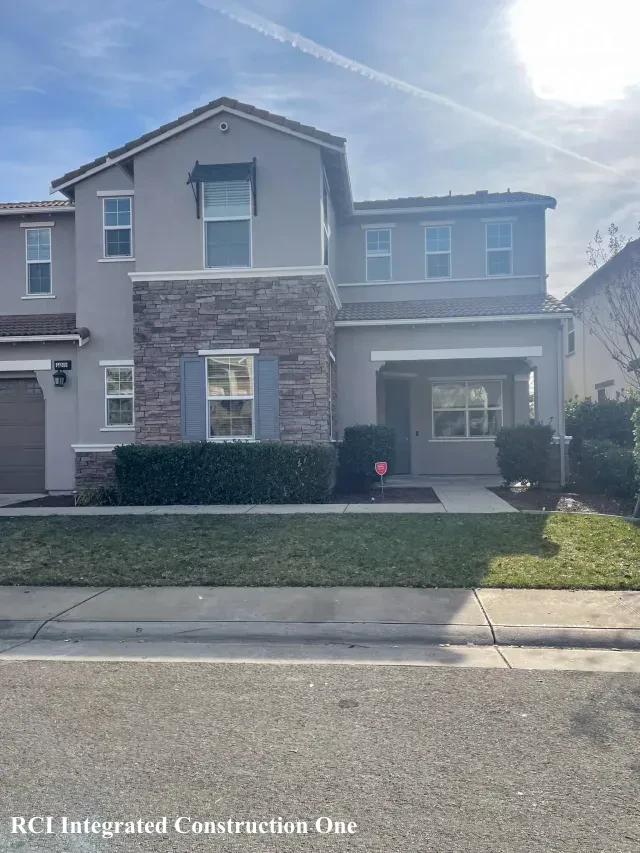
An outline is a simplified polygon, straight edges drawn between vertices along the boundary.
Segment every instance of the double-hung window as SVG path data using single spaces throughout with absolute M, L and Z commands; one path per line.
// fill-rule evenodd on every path
M 568 321 L 567 330 L 567 354 L 571 355 L 575 353 L 575 328 L 574 319 L 570 318 Z
M 208 357 L 206 361 L 207 401 L 207 438 L 212 439 L 252 439 L 255 434 L 254 399 L 254 358 L 248 354 L 240 356 L 222 356 Z
M 512 275 L 513 267 L 512 257 L 513 241 L 512 222 L 492 222 L 486 224 L 486 252 L 487 256 L 486 267 L 487 276 Z
M 366 281 L 386 281 L 391 280 L 391 229 L 365 229 L 366 241 Z
M 451 228 L 448 224 L 440 226 L 426 226 L 425 231 L 426 273 L 426 278 L 447 278 L 451 276 Z
M 128 427 L 134 425 L 133 399 L 134 395 L 133 380 L 133 367 L 127 366 L 114 366 L 105 368 L 106 419 L 106 427 Z
M 26 233 L 27 295 L 42 295 L 51 294 L 51 228 L 27 228 Z
M 433 436 L 436 439 L 450 438 L 457 439 L 491 437 L 496 436 L 502 425 L 503 410 L 502 395 L 502 382 L 498 380 L 470 380 L 464 381 L 436 382 L 432 386 L 432 402 Z
M 205 264 L 206 268 L 229 267 L 251 267 L 251 183 L 245 180 L 203 183 L 203 210 L 205 245 Z
M 104 258 L 132 257 L 132 197 L 103 198 L 104 244 Z

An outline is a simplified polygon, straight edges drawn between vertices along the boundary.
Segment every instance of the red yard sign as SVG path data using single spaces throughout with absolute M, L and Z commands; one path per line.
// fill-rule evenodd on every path
M 386 475 L 388 466 L 386 462 L 380 461 L 375 463 L 375 471 L 377 475 L 382 476 Z

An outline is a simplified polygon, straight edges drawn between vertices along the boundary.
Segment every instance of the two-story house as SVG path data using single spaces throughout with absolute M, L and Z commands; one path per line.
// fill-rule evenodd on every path
M 61 491 L 102 482 L 111 473 L 113 446 L 129 442 L 264 440 L 331 442 L 350 424 L 378 422 L 393 425 L 397 436 L 399 473 L 488 475 L 496 473 L 494 436 L 503 424 L 528 423 L 531 417 L 550 423 L 563 437 L 563 327 L 572 312 L 546 293 L 545 214 L 555 199 L 521 191 L 353 202 L 344 139 L 223 97 L 54 180 L 51 187 L 67 200 L 0 204 L 0 492 Z

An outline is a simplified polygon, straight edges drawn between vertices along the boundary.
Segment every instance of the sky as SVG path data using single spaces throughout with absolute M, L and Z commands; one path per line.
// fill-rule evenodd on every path
M 549 291 L 561 297 L 589 275 L 585 249 L 595 232 L 614 220 L 625 234 L 636 237 L 640 212 L 640 53 L 636 45 L 640 22 L 640 2 L 631 0 L 557 0 L 245 0 L 241 5 L 219 0 L 0 0 L 0 201 L 48 198 L 50 180 L 216 97 L 226 95 L 345 137 L 355 200 L 510 189 L 553 195 L 559 207 L 547 213 Z

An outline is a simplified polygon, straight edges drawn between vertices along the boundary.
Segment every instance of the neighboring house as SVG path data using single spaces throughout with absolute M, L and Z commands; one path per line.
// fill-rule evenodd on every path
M 630 242 L 566 296 L 565 301 L 575 312 L 575 318 L 568 321 L 566 349 L 566 382 L 565 387 L 567 399 L 588 398 L 596 400 L 614 399 L 630 387 L 629 377 L 600 340 L 580 318 L 582 313 L 600 318 L 601 323 L 608 325 L 607 318 L 610 312 L 606 292 L 607 285 L 629 275 L 637 277 L 640 266 L 640 238 Z
M 353 202 L 344 139 L 223 97 L 66 174 L 51 183 L 67 200 L 0 205 L 0 492 L 68 489 L 102 483 L 113 467 L 112 448 L 120 443 L 279 439 L 284 441 L 331 442 L 347 425 L 379 421 L 397 429 L 399 471 L 439 475 L 496 473 L 494 435 L 502 425 L 530 422 L 529 378 L 535 375 L 535 417 L 563 433 L 562 334 L 570 309 L 546 294 L 545 215 L 556 199 L 521 191 Z

